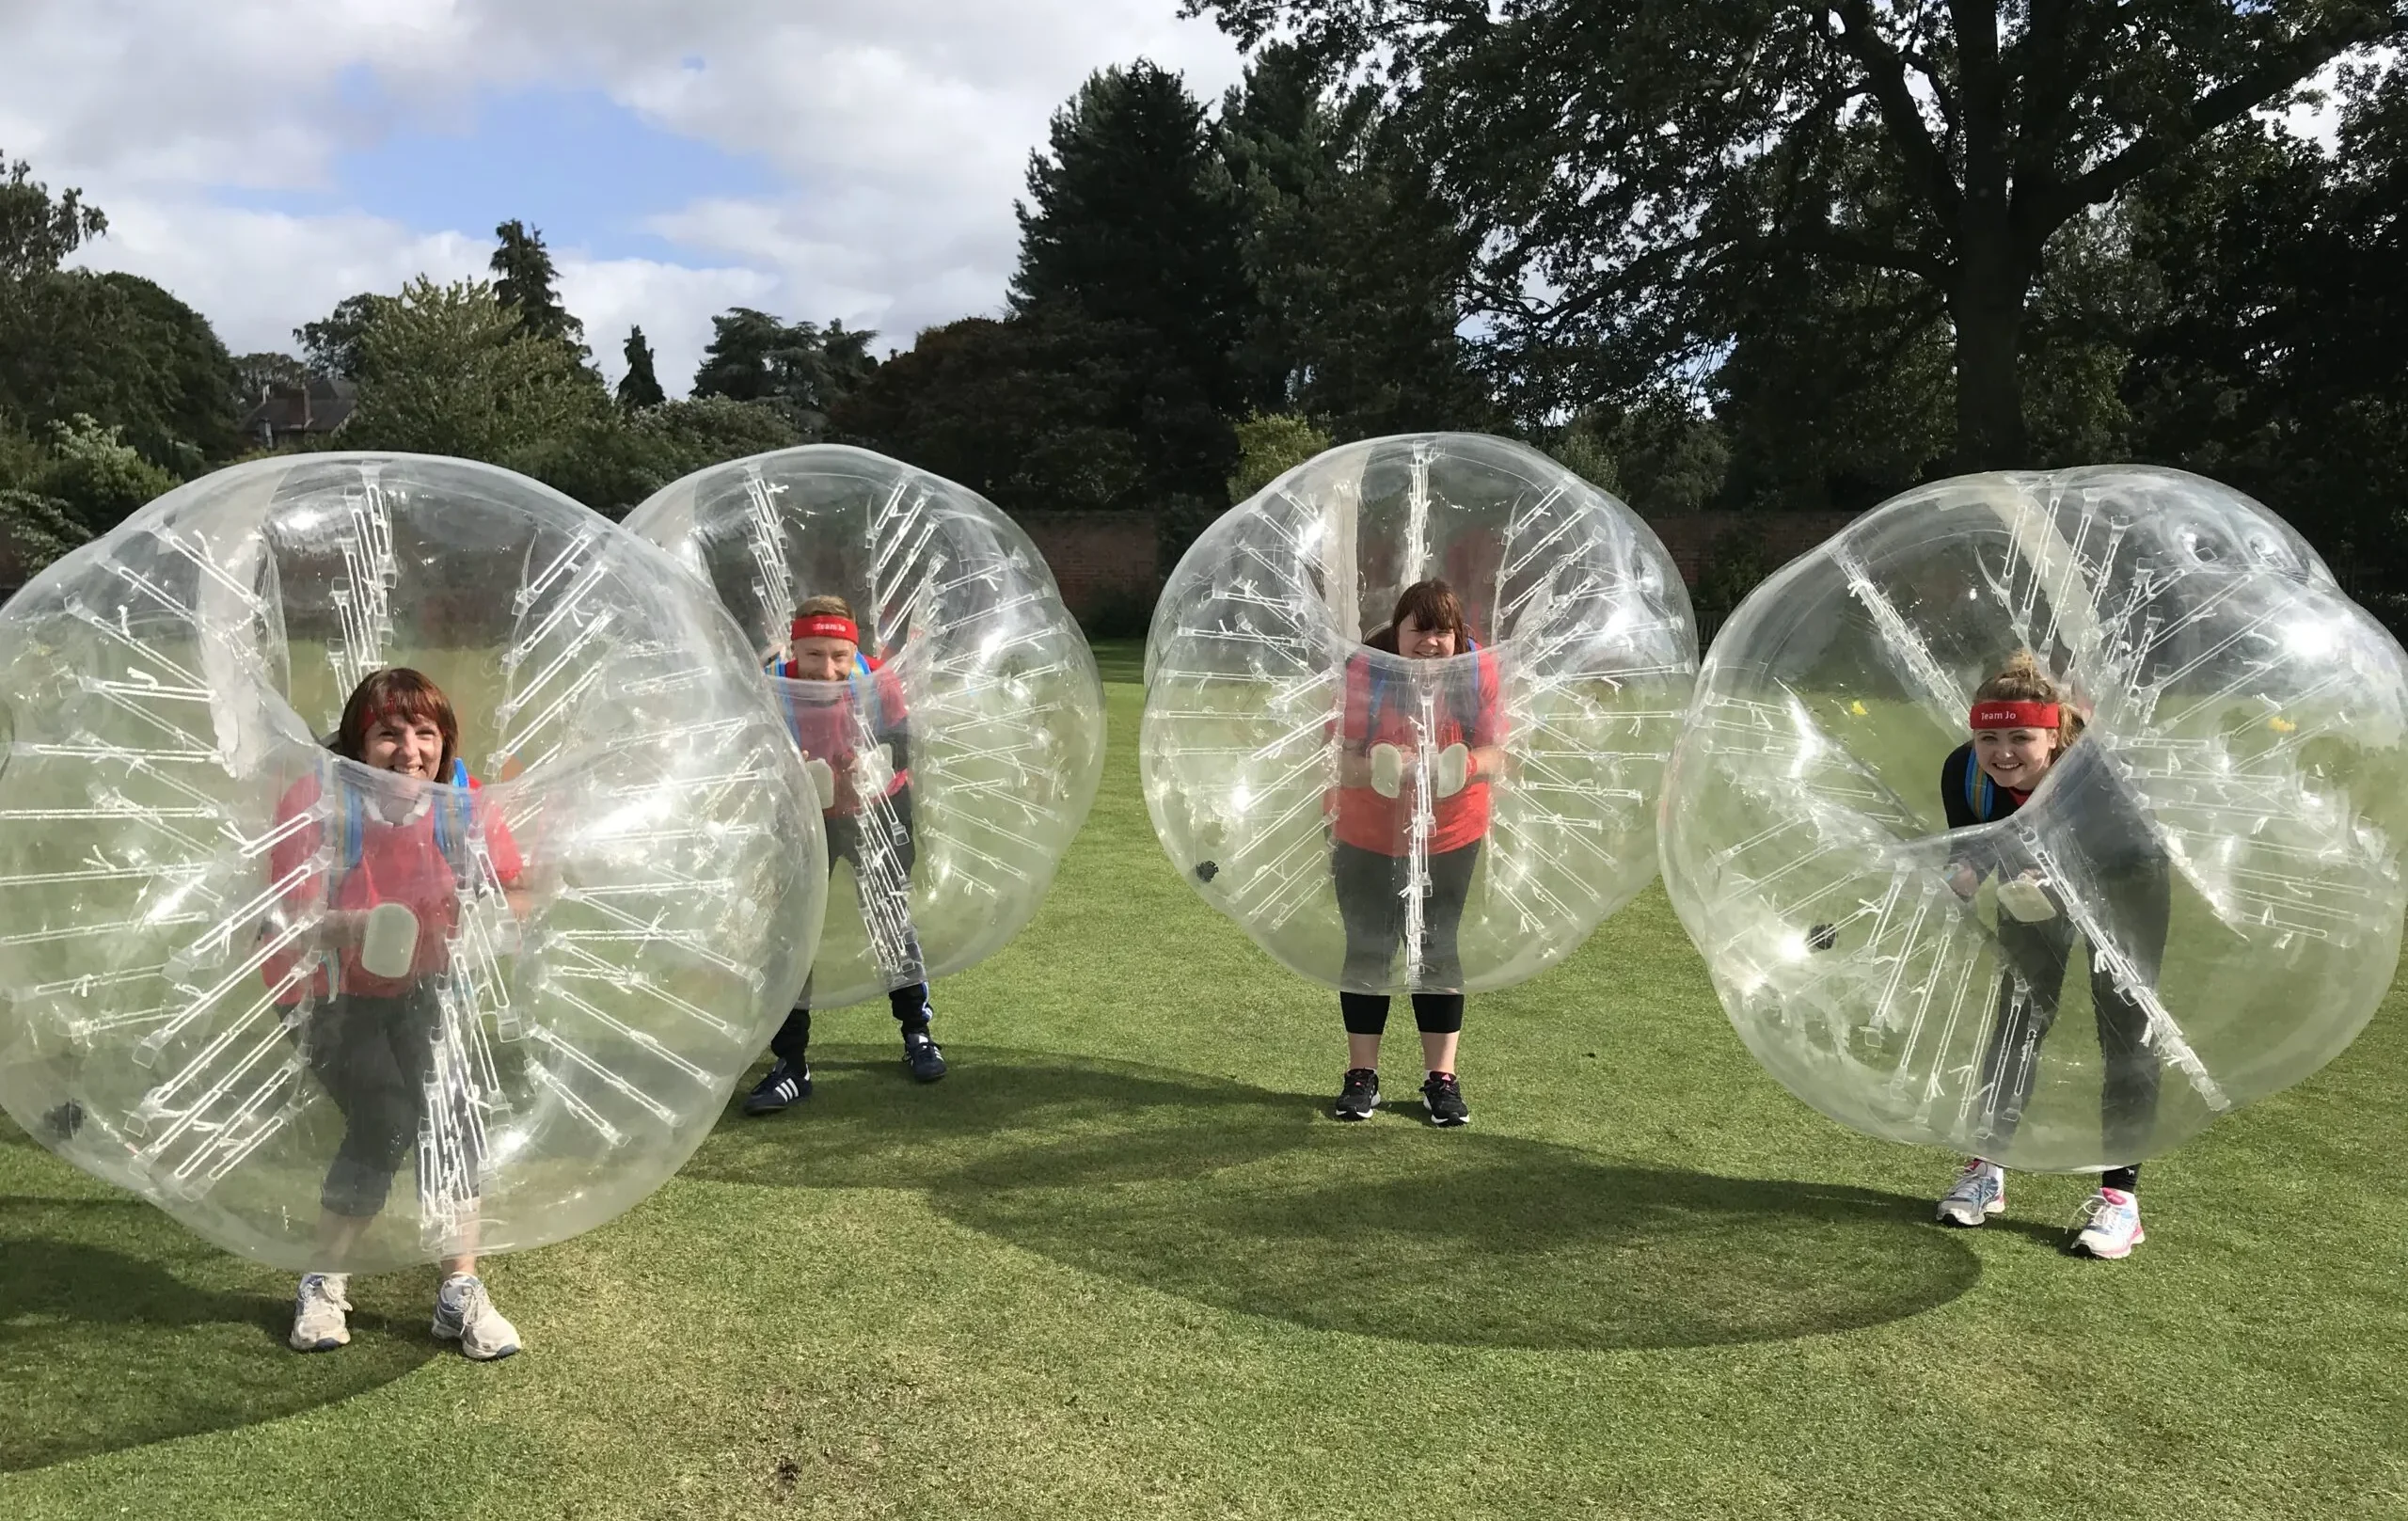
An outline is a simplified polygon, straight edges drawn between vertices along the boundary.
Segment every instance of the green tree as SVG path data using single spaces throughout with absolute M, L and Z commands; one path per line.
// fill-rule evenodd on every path
M 0 405 L 36 431 L 83 413 L 121 430 L 127 441 L 151 462 L 186 475 L 234 450 L 235 377 L 231 359 L 205 319 L 158 285 L 136 276 L 70 269 L 9 284 L 0 301 Z
M 408 451 L 454 455 L 523 468 L 522 459 L 591 441 L 596 427 L 615 416 L 602 381 L 566 341 L 528 331 L 516 310 L 501 304 L 491 285 L 477 281 L 437 285 L 422 276 L 379 306 L 357 341 L 359 393 L 357 407 L 343 436 L 344 447 Z
M 840 320 L 823 329 L 806 321 L 789 325 L 768 312 L 738 307 L 713 318 L 714 331 L 691 387 L 694 397 L 719 396 L 740 402 L 764 402 L 783 407 L 804 436 L 816 438 L 826 430 L 829 415 L 878 368 L 867 348 L 876 334 L 867 329 L 847 329 Z
M 1230 504 L 1243 504 L 1288 470 L 1332 448 L 1332 438 L 1302 416 L 1255 413 L 1235 427 L 1240 449 L 1239 467 L 1227 484 Z
M 326 317 L 293 329 L 293 336 L 311 372 L 325 377 L 356 380 L 362 373 L 361 341 L 369 326 L 395 297 L 372 293 L 362 293 L 341 299 Z
M 2292 90 L 2335 58 L 2408 37 L 2408 0 L 2309 0 L 2236 7 L 2141 0 L 2108 7 L 2066 0 L 1932 0 L 1656 4 L 1634 0 L 1520 0 L 1498 10 L 1443 0 L 1192 0 L 1253 48 L 1277 28 L 1329 57 L 1385 61 L 1406 124 L 1480 243 L 1479 309 L 1517 364 L 1548 379 L 1554 405 L 1576 404 L 1710 360 L 1731 340 L 1731 309 L 1776 254 L 1830 266 L 1890 271 L 1928 287 L 1947 312 L 1955 376 L 1953 452 L 1969 468 L 2030 462 L 2022 359 L 2052 242 L 2069 225 Z
M 2121 380 L 2139 457 L 2185 467 L 2226 482 L 2265 501 L 2315 542 L 2347 587 L 2399 628 L 2408 628 L 2408 292 L 2400 277 L 2408 252 L 2408 68 L 2397 65 L 2348 80 L 2339 98 L 2337 151 L 2261 127 L 2236 152 L 2168 166 L 2136 196 L 2127 233 L 2133 261 L 2148 273 L 2153 301 L 2129 338 L 2134 359 Z
M 1331 72 L 1298 47 L 1275 43 L 1265 48 L 1224 103 L 1218 135 L 1244 211 L 1244 266 L 1256 297 L 1239 359 L 1247 395 L 1259 405 L 1296 409 L 1323 420 L 1341 440 L 1409 431 L 1487 427 L 1494 416 L 1486 386 L 1458 331 L 1473 250 L 1372 88 L 1333 93 Z
M 310 368 L 306 362 L 291 355 L 274 351 L 261 351 L 233 356 L 237 411 L 257 405 L 272 388 L 305 387 L 310 378 Z
M 497 247 L 488 263 L 496 278 L 494 291 L 500 303 L 515 311 L 522 325 L 533 336 L 561 341 L 584 355 L 582 323 L 565 310 L 557 292 L 557 269 L 539 230 L 529 228 L 519 219 L 510 219 L 496 227 Z
M 104 234 L 108 220 L 99 208 L 84 205 L 79 189 L 69 188 L 53 197 L 46 184 L 31 180 L 31 164 L 22 160 L 11 163 L 0 152 L 0 281 L 23 281 L 54 273 L 82 243 Z
M 23 570 L 31 575 L 85 542 L 111 531 L 138 509 L 176 487 L 176 477 L 149 461 L 121 439 L 119 428 L 103 424 L 86 414 L 51 423 L 48 449 L 29 457 L 19 451 L 14 483 L 0 483 L 0 523 Z
M 1042 344 L 1074 351 L 1086 370 L 1117 369 L 1124 386 L 1092 420 L 1094 426 L 1136 441 L 1146 494 L 1215 499 L 1237 455 L 1228 421 L 1246 400 L 1235 355 L 1248 329 L 1254 304 L 1244 275 L 1241 202 L 1199 105 L 1177 75 L 1142 61 L 1094 74 L 1053 120 L 1047 151 L 1031 156 L 1028 200 L 1016 206 L 1022 244 L 1010 288 L 1012 311 Z
M 660 405 L 666 401 L 665 393 L 657 376 L 654 354 L 639 325 L 630 327 L 623 351 L 627 369 L 616 389 L 616 398 L 623 408 L 633 410 Z

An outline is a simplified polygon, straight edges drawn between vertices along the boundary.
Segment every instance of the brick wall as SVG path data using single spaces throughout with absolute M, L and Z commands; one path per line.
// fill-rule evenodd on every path
M 1151 599 L 1158 590 L 1156 516 L 1149 512 L 1103 514 L 1045 513 L 1021 514 L 1015 517 L 1051 568 L 1069 611 L 1084 617 L 1119 598 Z
M 1070 611 L 1083 617 L 1118 599 L 1151 597 L 1159 588 L 1161 571 L 1156 561 L 1157 521 L 1152 513 L 1079 514 L 1023 514 L 1016 518 L 1050 565 Z M 1776 567 L 1814 548 L 1855 519 L 1847 513 L 1818 514 L 1704 512 L 1648 518 L 1687 582 L 1695 585 L 1705 558 L 1721 536 L 1735 531 L 1753 533 L 1763 542 L 1768 565 Z

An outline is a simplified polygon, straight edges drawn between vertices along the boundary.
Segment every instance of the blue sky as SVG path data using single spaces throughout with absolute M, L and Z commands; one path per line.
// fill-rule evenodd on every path
M 907 346 L 920 327 L 1000 307 L 1017 245 L 1011 207 L 1051 115 L 1094 69 L 1146 56 L 1185 72 L 1197 95 L 1213 100 L 1242 68 L 1227 38 L 1167 0 L 697 0 L 672 8 L 651 0 L 216 0 L 203 8 L 136 0 L 8 0 L 8 48 L 0 49 L 0 146 L 55 186 L 79 185 L 113 224 L 82 260 L 154 277 L 207 315 L 234 351 L 292 347 L 290 331 L 358 290 L 394 291 L 416 274 L 450 280 L 483 275 L 497 222 L 516 216 L 542 230 L 605 373 L 615 373 L 626 326 L 643 325 L 673 392 L 690 377 L 715 312 L 744 303 L 794 318 L 877 327 L 883 347 Z

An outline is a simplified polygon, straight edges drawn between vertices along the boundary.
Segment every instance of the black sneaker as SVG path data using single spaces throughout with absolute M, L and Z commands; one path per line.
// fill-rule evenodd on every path
M 925 1084 L 937 1082 L 946 1075 L 948 1069 L 941 1048 L 923 1027 L 906 1032 L 903 1037 L 905 1065 L 915 1081 Z
M 1455 1075 L 1451 1073 L 1431 1073 L 1422 1085 L 1421 1093 L 1429 1122 L 1437 1127 L 1462 1126 L 1468 1122 L 1469 1113 Z
M 811 1096 L 813 1089 L 812 1076 L 807 1064 L 799 1069 L 782 1059 L 774 1063 L 768 1072 L 749 1093 L 744 1102 L 744 1113 L 755 1116 L 775 1113 Z
M 1350 1069 L 1345 1075 L 1341 1093 L 1335 1101 L 1331 1113 L 1335 1118 L 1344 1121 L 1361 1121 L 1369 1118 L 1381 1101 L 1376 1070 L 1368 1069 Z

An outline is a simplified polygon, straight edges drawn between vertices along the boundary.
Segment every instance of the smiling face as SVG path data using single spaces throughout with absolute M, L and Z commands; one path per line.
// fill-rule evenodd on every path
M 795 679 L 826 682 L 845 681 L 851 675 L 858 646 L 853 642 L 834 638 L 814 637 L 793 641 L 791 655 Z
M 2058 736 L 2053 730 L 2020 727 L 1978 730 L 1973 735 L 1974 756 L 1981 768 L 1999 786 L 2028 793 L 2045 776 L 2056 753 Z
M 436 779 L 445 746 L 441 728 L 432 717 L 387 713 L 372 719 L 362 737 L 361 761 L 372 768 L 424 780 Z
M 1397 652 L 1406 657 L 1416 658 L 1447 658 L 1456 654 L 1457 635 L 1452 627 L 1424 627 L 1414 615 L 1407 613 L 1396 623 Z

